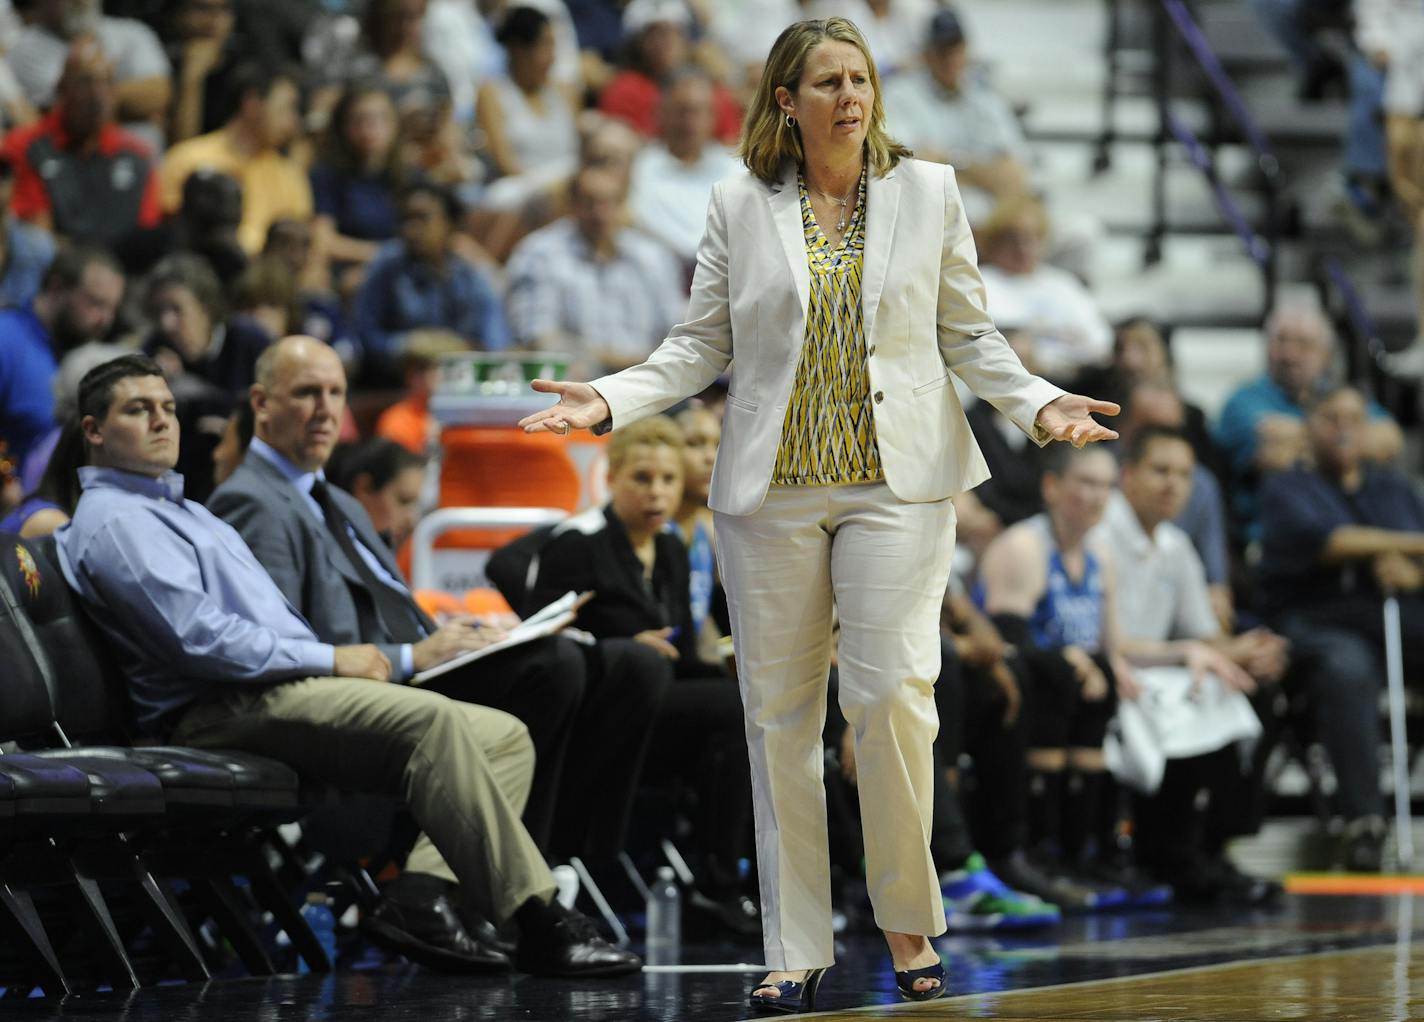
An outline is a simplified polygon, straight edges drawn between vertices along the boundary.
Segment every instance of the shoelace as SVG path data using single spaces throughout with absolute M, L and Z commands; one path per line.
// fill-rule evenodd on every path
M 580 942 L 584 942 L 603 939 L 601 935 L 591 920 L 579 913 L 569 912 L 560 922 L 570 936 Z

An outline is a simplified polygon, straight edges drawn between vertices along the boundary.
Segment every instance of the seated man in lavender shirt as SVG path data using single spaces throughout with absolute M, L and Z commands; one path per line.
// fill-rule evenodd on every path
M 344 789 L 401 797 L 423 830 L 400 878 L 365 921 L 370 938 L 432 968 L 456 973 L 508 969 L 509 957 L 470 938 L 450 904 L 456 891 L 488 920 L 519 924 L 518 969 L 541 975 L 598 976 L 637 971 L 640 961 L 599 939 L 588 920 L 557 905 L 554 879 L 519 818 L 532 779 L 533 753 L 525 726 L 508 714 L 391 683 L 391 663 L 370 644 L 335 646 L 319 641 L 232 528 L 183 495 L 183 479 L 174 471 L 180 441 L 174 400 L 157 364 L 142 356 L 125 356 L 91 370 L 80 383 L 79 411 L 90 463 L 79 471 L 83 492 L 72 522 L 57 534 L 61 568 L 111 641 L 146 730 L 187 745 L 242 749 L 281 759 L 309 778 Z

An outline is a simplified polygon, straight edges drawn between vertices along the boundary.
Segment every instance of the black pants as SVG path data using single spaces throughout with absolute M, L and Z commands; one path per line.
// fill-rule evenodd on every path
M 1006 698 L 989 673 L 959 660 L 949 639 L 942 639 L 942 671 L 936 686 L 936 702 L 942 724 L 936 746 L 936 761 L 953 767 L 965 753 L 974 761 L 972 775 L 958 793 L 941 796 L 937 787 L 931 845 L 938 864 L 945 857 L 962 859 L 961 849 L 978 850 L 991 860 L 1005 857 L 1022 846 L 1026 836 L 1027 804 L 1027 779 L 1024 713 L 1022 709 L 1013 722 L 1005 724 Z M 960 807 L 968 811 L 971 821 L 961 842 L 957 832 L 965 828 Z M 1027 687 L 1018 679 L 1021 692 Z
M 562 860 L 574 855 L 596 860 L 610 859 L 625 848 L 634 799 L 673 675 L 670 662 L 655 650 L 630 638 L 601 639 L 594 647 L 584 647 L 588 673 L 588 692 L 579 711 L 566 762 L 552 841 L 555 857 Z
M 1213 857 L 1220 853 L 1227 839 L 1241 831 L 1240 823 L 1246 803 L 1247 780 L 1236 745 L 1196 757 L 1168 760 L 1160 789 L 1151 796 L 1136 794 L 1132 797 L 1135 828 L 1134 847 L 1138 863 L 1168 877 L 1202 856 Z M 1204 805 L 1198 803 L 1205 792 Z
M 598 644 L 590 654 L 567 638 L 555 637 L 523 645 L 470 664 L 432 682 L 428 687 L 452 698 L 505 711 L 526 724 L 536 751 L 536 766 L 529 799 L 522 817 L 526 827 L 545 856 L 572 854 L 571 848 L 554 846 L 555 821 L 567 813 L 589 820 L 602 821 L 621 841 L 649 733 L 666 678 L 647 665 L 630 639 Z M 566 790 L 565 774 L 587 781 L 596 777 L 598 784 L 577 785 L 572 793 Z
M 1379 783 L 1379 747 L 1382 739 L 1378 699 L 1386 680 L 1382 609 L 1382 601 L 1362 598 L 1289 614 L 1279 622 L 1279 630 L 1291 641 L 1293 665 L 1287 683 L 1303 685 L 1308 693 L 1318 734 L 1328 753 L 1337 778 L 1336 810 L 1347 819 L 1383 814 L 1384 805 Z M 1424 667 L 1424 599 L 1414 596 L 1400 599 L 1405 680 L 1417 682 Z
M 671 775 L 689 787 L 695 796 L 694 840 L 703 860 L 706 893 L 716 896 L 729 894 L 739 887 L 738 860 L 751 857 L 753 837 L 750 767 L 745 734 L 745 717 L 736 681 L 728 676 L 674 679 L 668 686 L 654 727 L 645 776 L 652 782 Z

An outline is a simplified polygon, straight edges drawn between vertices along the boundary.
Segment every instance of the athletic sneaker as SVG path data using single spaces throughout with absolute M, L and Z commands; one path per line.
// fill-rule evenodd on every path
M 1120 907 L 1127 901 L 1127 894 L 1122 888 L 1097 884 L 1065 874 L 1059 866 L 1032 863 L 1022 851 L 1018 851 L 993 866 L 994 872 L 1010 887 L 1061 907 L 1066 911 L 1088 912 Z
M 998 931 L 1028 929 L 1055 925 L 1061 922 L 1061 912 L 1057 906 L 1032 896 L 1011 889 L 991 871 L 980 853 L 973 853 L 961 869 L 944 874 L 941 878 L 943 900 L 948 928 L 952 931 Z
M 1081 874 L 1090 881 L 1124 890 L 1128 898 L 1122 907 L 1135 908 L 1154 908 L 1169 905 L 1174 899 L 1174 890 L 1170 884 L 1157 882 L 1133 866 L 1120 866 L 1102 863 L 1092 863 L 1081 868 Z

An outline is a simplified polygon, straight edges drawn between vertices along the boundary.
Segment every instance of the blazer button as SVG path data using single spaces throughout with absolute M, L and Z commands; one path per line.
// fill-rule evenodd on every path
M 884 396 L 883 391 L 877 391 L 873 396 L 873 400 L 878 404 L 883 402 Z

